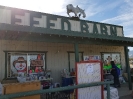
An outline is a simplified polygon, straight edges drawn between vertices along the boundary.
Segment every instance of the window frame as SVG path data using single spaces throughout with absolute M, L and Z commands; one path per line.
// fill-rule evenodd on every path
M 101 52 L 101 61 L 104 62 L 104 59 L 103 55 L 106 54 L 119 54 L 120 58 L 120 65 L 121 63 L 121 52 Z M 123 68 L 121 64 L 121 70 Z
M 9 73 L 8 70 L 9 66 L 8 68 L 10 60 L 9 59 L 9 54 L 44 54 L 45 56 L 45 60 L 44 58 L 45 64 L 44 62 L 45 68 L 46 71 L 47 67 L 47 51 L 4 51 L 5 53 L 5 78 L 16 78 L 14 77 L 9 77 Z

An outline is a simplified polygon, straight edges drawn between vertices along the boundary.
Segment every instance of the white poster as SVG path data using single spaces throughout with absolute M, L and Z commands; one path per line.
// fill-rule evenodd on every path
M 94 65 L 91 64 L 87 65 L 87 73 L 93 73 L 93 66 Z
M 101 80 L 101 66 L 99 62 L 90 63 L 84 62 L 86 63 L 78 63 L 77 66 L 77 74 L 76 78 L 77 80 L 77 84 L 86 84 L 84 83 L 88 84 L 86 83 L 100 82 Z M 91 87 L 81 88 L 77 89 L 77 94 L 76 92 L 77 96 L 77 99 L 103 99 L 102 96 L 101 88 L 103 87 L 100 86 L 95 86 Z

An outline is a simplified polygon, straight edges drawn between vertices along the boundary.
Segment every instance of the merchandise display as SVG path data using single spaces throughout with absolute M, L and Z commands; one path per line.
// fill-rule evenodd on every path
M 119 99 L 119 97 L 117 88 L 111 87 L 110 88 L 110 99 Z M 104 99 L 107 99 L 107 90 L 104 90 Z
M 70 76 L 76 76 L 76 73 L 74 68 L 73 67 L 71 73 L 70 71 Z
M 10 75 L 10 77 L 16 77 L 19 83 L 23 83 L 39 81 L 41 86 L 40 89 L 48 89 L 55 88 L 59 87 L 72 86 L 76 84 L 76 75 L 81 74 L 80 73 L 79 71 L 78 74 L 75 74 L 78 72 L 74 69 L 76 68 L 71 68 L 70 71 L 66 69 L 62 69 L 61 74 L 61 85 L 60 83 L 55 86 L 54 86 L 53 82 L 53 78 L 51 78 L 51 70 L 45 68 L 45 54 L 38 54 L 33 53 L 35 54 L 19 55 L 11 55 L 10 62 L 11 72 L 9 73 Z M 110 57 L 109 56 L 107 60 L 103 62 L 103 70 L 105 71 L 104 74 L 109 74 L 112 67 L 109 63 L 109 60 L 110 62 L 112 58 Z M 87 70 L 86 73 L 88 75 L 95 71 L 95 67 L 91 64 L 89 62 L 86 66 L 88 66 L 88 64 L 90 68 L 87 67 L 85 70 Z M 65 91 L 64 90 L 65 94 L 70 94 L 74 93 L 75 96 L 77 94 L 73 92 L 76 90 L 67 90 L 69 91 Z M 89 76 L 89 78 L 93 81 L 95 77 Z M 99 72 L 98 72 L 97 75 L 99 79 L 97 80 L 101 81 L 98 73 L 101 73 Z M 109 75 L 106 75 L 106 78 L 110 80 Z M 119 64 L 116 65 L 118 66 L 116 67 L 121 68 L 121 65 Z M 98 93 L 99 90 L 101 90 L 101 87 L 97 87 L 100 89 L 96 92 Z M 82 68 L 78 69 L 81 70 L 82 70 L 83 67 L 82 65 Z M 83 81 L 83 77 L 81 77 L 82 80 L 80 81 Z M 98 60 L 94 60 L 98 62 L 100 61 Z M 100 69 L 100 66 L 99 69 L 100 70 L 96 70 L 97 71 L 101 70 Z M 92 61 L 93 60 L 89 61 L 92 62 Z M 84 71 L 83 69 L 82 73 Z M 101 97 L 100 94 L 99 96 Z M 85 62 L 87 62 L 86 60 Z M 85 77 L 84 81 L 85 79 L 86 79 Z M 97 65 L 99 66 L 98 64 Z
M 28 74 L 24 74 L 24 73 L 19 74 L 17 78 L 19 82 L 26 82 L 38 80 L 40 81 L 45 80 L 45 81 L 54 79 L 50 77 L 52 76 L 51 75 L 50 70 L 46 71 L 48 70 L 44 71 L 38 72 L 40 71 L 36 72 L 29 72 Z
M 46 89 L 50 87 L 51 87 L 53 80 L 53 78 L 51 78 L 51 70 L 49 70 L 45 69 L 45 53 L 29 53 L 25 54 L 18 53 L 14 54 L 11 54 L 10 60 L 8 61 L 10 61 L 10 65 L 11 71 L 9 71 L 9 77 L 13 78 L 17 78 L 18 82 L 21 83 L 25 83 L 29 82 L 30 84 L 30 82 L 39 81 L 41 84 L 42 89 Z
M 71 77 L 70 76 L 70 72 L 66 69 L 63 69 L 61 72 L 61 76 L 67 78 Z
M 31 53 L 27 54 L 21 54 L 21 53 L 19 54 L 15 53 L 17 54 L 12 54 L 10 60 L 10 64 L 11 62 L 10 66 L 11 68 L 10 77 L 14 77 L 13 78 L 17 77 L 18 81 L 21 82 L 28 82 L 38 80 L 43 81 L 41 80 L 49 81 L 47 80 L 51 80 L 54 78 L 51 78 L 51 70 L 46 70 L 45 67 L 45 54 L 41 53 L 41 54 L 36 53 L 30 54 Z

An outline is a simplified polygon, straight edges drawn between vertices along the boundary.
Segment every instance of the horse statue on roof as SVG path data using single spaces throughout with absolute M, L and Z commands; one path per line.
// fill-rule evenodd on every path
M 86 17 L 85 10 L 82 10 L 82 9 L 78 7 L 78 5 L 75 7 L 74 8 L 72 4 L 68 4 L 66 7 L 67 9 L 67 13 L 69 16 L 70 17 L 71 17 L 69 13 L 72 12 L 76 15 L 74 16 L 77 17 L 81 18 L 80 17 L 82 13 L 83 17 L 84 19 Z M 80 14 L 77 16 L 78 12 Z

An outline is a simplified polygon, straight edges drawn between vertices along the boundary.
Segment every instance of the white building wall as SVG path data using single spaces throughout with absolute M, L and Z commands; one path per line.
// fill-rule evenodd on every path
M 24 41 L 6 40 L 0 40 L 0 79 L 1 81 L 4 77 L 5 73 L 5 53 L 2 51 L 7 51 L 5 50 L 12 51 L 48 51 L 47 54 L 47 68 L 52 70 L 52 77 L 54 78 L 54 82 L 58 82 L 61 81 L 61 76 L 60 74 L 61 70 L 65 68 L 68 69 L 68 55 L 67 51 L 74 51 L 74 45 L 72 44 L 58 43 L 54 43 L 38 42 Z M 101 55 L 100 51 L 101 52 L 120 52 L 121 54 L 121 61 L 123 69 L 125 69 L 125 61 L 124 48 L 119 46 L 110 46 L 92 45 L 80 44 L 79 47 L 79 51 L 83 51 L 84 53 L 82 54 L 87 55 Z

